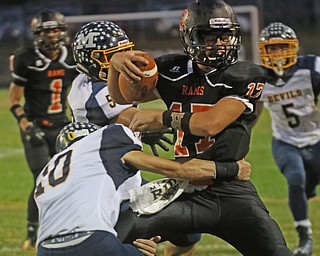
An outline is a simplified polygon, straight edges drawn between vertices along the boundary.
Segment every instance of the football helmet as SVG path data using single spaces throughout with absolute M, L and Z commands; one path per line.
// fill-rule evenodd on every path
M 74 59 L 77 64 L 77 69 L 82 72 L 86 73 L 91 78 L 107 81 L 107 76 L 110 63 L 109 64 L 110 59 L 115 52 L 127 50 L 131 50 L 134 45 L 129 39 L 125 32 L 117 25 L 109 21 L 93 21 L 84 25 L 75 36 L 72 46 Z
M 299 49 L 299 41 L 293 29 L 287 26 L 280 22 L 275 22 L 270 24 L 261 31 L 258 44 L 259 45 L 260 57 L 262 65 L 267 68 L 273 70 L 277 75 L 282 76 L 285 70 L 293 65 L 297 62 L 297 53 Z
M 83 138 L 93 132 L 99 129 L 99 126 L 96 125 L 92 123 L 78 122 L 72 122 L 74 123 L 70 123 L 63 128 L 60 132 L 56 139 L 56 143 L 55 147 L 57 152 L 60 152 L 71 145 L 75 142 Z
M 240 27 L 237 21 L 236 15 L 232 8 L 222 0 L 194 0 L 183 13 L 180 19 L 179 29 L 181 42 L 185 51 L 191 60 L 201 64 L 219 69 L 234 63 L 238 60 L 238 54 L 241 42 Z
M 40 49 L 46 51 L 52 51 L 58 49 L 61 45 L 65 45 L 70 41 L 67 30 L 67 26 L 64 15 L 63 15 L 58 11 L 50 9 L 46 9 L 37 13 L 31 22 L 31 27 L 34 37 L 34 45 Z

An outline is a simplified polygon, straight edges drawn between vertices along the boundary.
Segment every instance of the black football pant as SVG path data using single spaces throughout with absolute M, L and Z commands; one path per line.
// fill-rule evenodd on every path
M 56 138 L 62 128 L 63 127 L 59 127 L 49 128 L 40 128 L 45 134 L 45 143 L 42 145 L 37 147 L 33 147 L 30 142 L 26 140 L 24 132 L 20 132 L 21 139 L 24 147 L 24 151 L 27 163 L 29 168 L 33 175 L 34 184 L 29 196 L 28 200 L 27 221 L 33 223 L 38 223 L 38 209 L 35 202 L 33 197 L 35 182 L 36 179 L 39 174 L 46 165 L 50 159 L 56 152 L 55 148 L 55 144 Z
M 174 241 L 185 234 L 202 233 L 208 233 L 221 238 L 233 246 L 244 255 L 249 256 L 281 256 L 294 255 L 287 247 L 285 240 L 279 227 L 275 221 L 271 218 L 265 206 L 257 194 L 251 182 L 246 182 L 234 181 L 232 182 L 225 182 L 211 186 L 203 191 L 190 194 L 183 194 L 174 202 L 157 214 L 137 217 L 131 210 L 122 213 L 116 227 L 119 239 L 124 242 L 130 243 L 135 239 L 139 237 L 144 238 L 149 238 L 159 234 L 162 238 L 162 242 L 167 240 Z

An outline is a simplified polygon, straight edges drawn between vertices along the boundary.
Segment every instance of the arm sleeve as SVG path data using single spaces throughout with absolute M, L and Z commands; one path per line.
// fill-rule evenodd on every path
M 24 62 L 23 57 L 22 55 L 18 54 L 16 55 L 11 55 L 10 60 L 11 58 L 12 64 L 11 71 L 12 81 L 17 85 L 21 86 L 25 86 L 26 85 L 28 81 L 27 74 L 27 64 Z

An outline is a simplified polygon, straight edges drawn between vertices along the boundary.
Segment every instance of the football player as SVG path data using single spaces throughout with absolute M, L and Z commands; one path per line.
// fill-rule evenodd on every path
M 114 23 L 109 21 L 93 21 L 84 25 L 75 36 L 72 45 L 73 53 L 77 68 L 80 73 L 73 82 L 68 98 L 69 103 L 74 121 L 89 122 L 102 126 L 112 123 L 120 123 L 129 126 L 130 121 L 135 113 L 140 111 L 135 105 L 131 104 L 120 105 L 114 102 L 109 95 L 107 77 L 111 57 L 115 52 L 132 50 L 134 44 L 129 39 L 124 30 Z M 169 149 L 164 142 L 172 145 L 173 143 L 164 133 L 170 134 L 173 129 L 160 129 L 160 132 L 142 132 L 141 137 L 142 142 L 149 145 L 155 155 L 159 155 L 156 146 L 157 145 L 168 152 Z M 190 235 L 187 239 L 191 241 L 199 241 L 198 236 L 194 235 Z M 143 183 L 147 182 L 143 179 Z M 126 208 L 126 203 L 123 207 Z M 180 249 L 174 248 L 178 251 Z
M 234 161 L 245 158 L 249 150 L 251 129 L 250 125 L 254 117 L 254 110 L 266 80 L 266 75 L 262 68 L 249 62 L 237 61 L 241 41 L 240 26 L 231 7 L 221 0 L 195 0 L 184 10 L 180 20 L 180 39 L 186 54 L 172 54 L 157 58 L 159 77 L 156 89 L 146 100 L 153 100 L 160 97 L 167 105 L 168 110 L 141 112 L 135 115 L 130 126 L 132 130 L 155 129 L 162 127 L 171 127 L 175 129 L 175 157 L 181 161 L 196 158 L 223 161 L 227 165 Z M 124 241 L 132 241 L 136 236 L 158 234 L 165 240 L 176 238 L 175 244 L 183 246 L 178 239 L 181 234 L 192 233 L 209 233 L 217 236 L 234 246 L 243 255 L 275 256 L 294 255 L 287 247 L 284 237 L 278 225 L 271 217 L 251 181 L 243 182 L 232 178 L 237 174 L 236 166 L 233 171 L 224 172 L 221 182 L 215 182 L 206 189 L 195 193 L 191 196 L 184 194 L 162 211 L 154 215 L 139 217 L 129 210 L 120 217 L 117 228 L 119 236 Z M 115 53 L 111 59 L 108 78 L 110 95 L 117 103 L 126 103 L 119 90 L 117 80 L 120 72 L 132 81 L 139 81 L 143 74 L 134 64 L 135 60 L 143 63 L 143 59 L 136 55 L 138 51 Z
M 121 201 L 127 197 L 131 189 L 139 188 L 141 183 L 141 176 L 138 168 L 179 179 L 206 180 L 217 176 L 218 170 L 212 161 L 193 159 L 182 164 L 176 161 L 164 159 L 142 152 L 141 142 L 130 129 L 120 124 L 112 124 L 100 128 L 95 124 L 84 122 L 73 122 L 63 128 L 57 138 L 56 148 L 58 153 L 54 156 L 38 176 L 34 195 L 39 211 L 39 229 L 37 243 L 37 256 L 62 255 L 75 255 L 97 256 L 104 255 L 121 256 L 156 255 L 155 247 L 160 238 L 156 236 L 150 240 L 142 239 L 134 240 L 133 244 L 122 244 L 118 239 L 114 227 L 118 219 Z M 248 180 L 251 172 L 250 164 L 241 160 L 239 178 L 243 180 Z
M 120 105 L 114 102 L 109 95 L 107 79 L 110 58 L 115 52 L 132 50 L 134 44 L 129 39 L 124 30 L 114 23 L 109 21 L 93 21 L 84 25 L 75 36 L 74 40 L 72 44 L 73 54 L 77 67 L 77 69 L 80 73 L 74 81 L 68 97 L 68 101 L 75 121 L 90 122 L 103 126 L 107 124 L 117 122 L 128 126 L 132 117 L 139 109 L 132 104 Z M 150 145 L 154 154 L 158 155 L 156 144 L 166 151 L 170 150 L 161 140 L 172 145 L 172 141 L 167 137 L 162 134 L 166 133 L 170 133 L 170 129 L 165 129 L 161 132 L 153 133 L 144 132 L 141 137 L 143 142 Z
M 320 177 L 320 166 L 319 162 L 320 148 L 320 114 L 317 104 L 320 88 L 320 57 L 312 55 L 298 57 L 299 41 L 293 29 L 280 22 L 274 22 L 265 27 L 261 32 L 259 40 L 260 57 L 262 65 L 268 73 L 268 79 L 258 106 L 258 114 L 260 114 L 264 105 L 270 113 L 272 124 L 272 150 L 275 162 L 287 181 L 289 205 L 299 237 L 299 243 L 295 251 L 295 256 L 310 256 L 312 252 L 312 233 L 311 222 L 308 216 L 308 199 L 316 196 L 316 187 L 319 183 Z
M 10 85 L 10 110 L 16 119 L 20 129 L 21 139 L 24 147 L 25 155 L 28 165 L 35 179 L 39 173 L 51 157 L 56 153 L 55 148 L 55 140 L 61 129 L 65 124 L 69 122 L 66 115 L 66 101 L 68 89 L 71 85 L 72 81 L 77 75 L 71 49 L 69 45 L 69 38 L 67 32 L 67 25 L 64 16 L 58 11 L 49 9 L 45 9 L 36 14 L 31 23 L 31 27 L 34 36 L 33 45 L 17 49 L 10 58 L 10 67 L 12 74 L 12 81 Z M 38 210 L 33 198 L 33 188 L 29 196 L 27 213 L 27 238 L 23 247 L 25 249 L 30 249 L 34 248 L 38 223 Z

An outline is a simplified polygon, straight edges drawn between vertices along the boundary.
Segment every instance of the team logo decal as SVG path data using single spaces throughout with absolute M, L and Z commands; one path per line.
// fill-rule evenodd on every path
M 89 48 L 94 48 L 96 47 L 95 38 L 97 36 L 101 33 L 97 32 L 91 32 L 86 35 L 82 34 L 79 34 L 78 37 L 78 41 L 76 45 L 76 49 L 83 49 L 84 47 Z
M 210 27 L 215 28 L 230 28 L 230 27 L 232 24 L 231 20 L 228 18 L 211 18 L 209 21 L 209 23 Z

